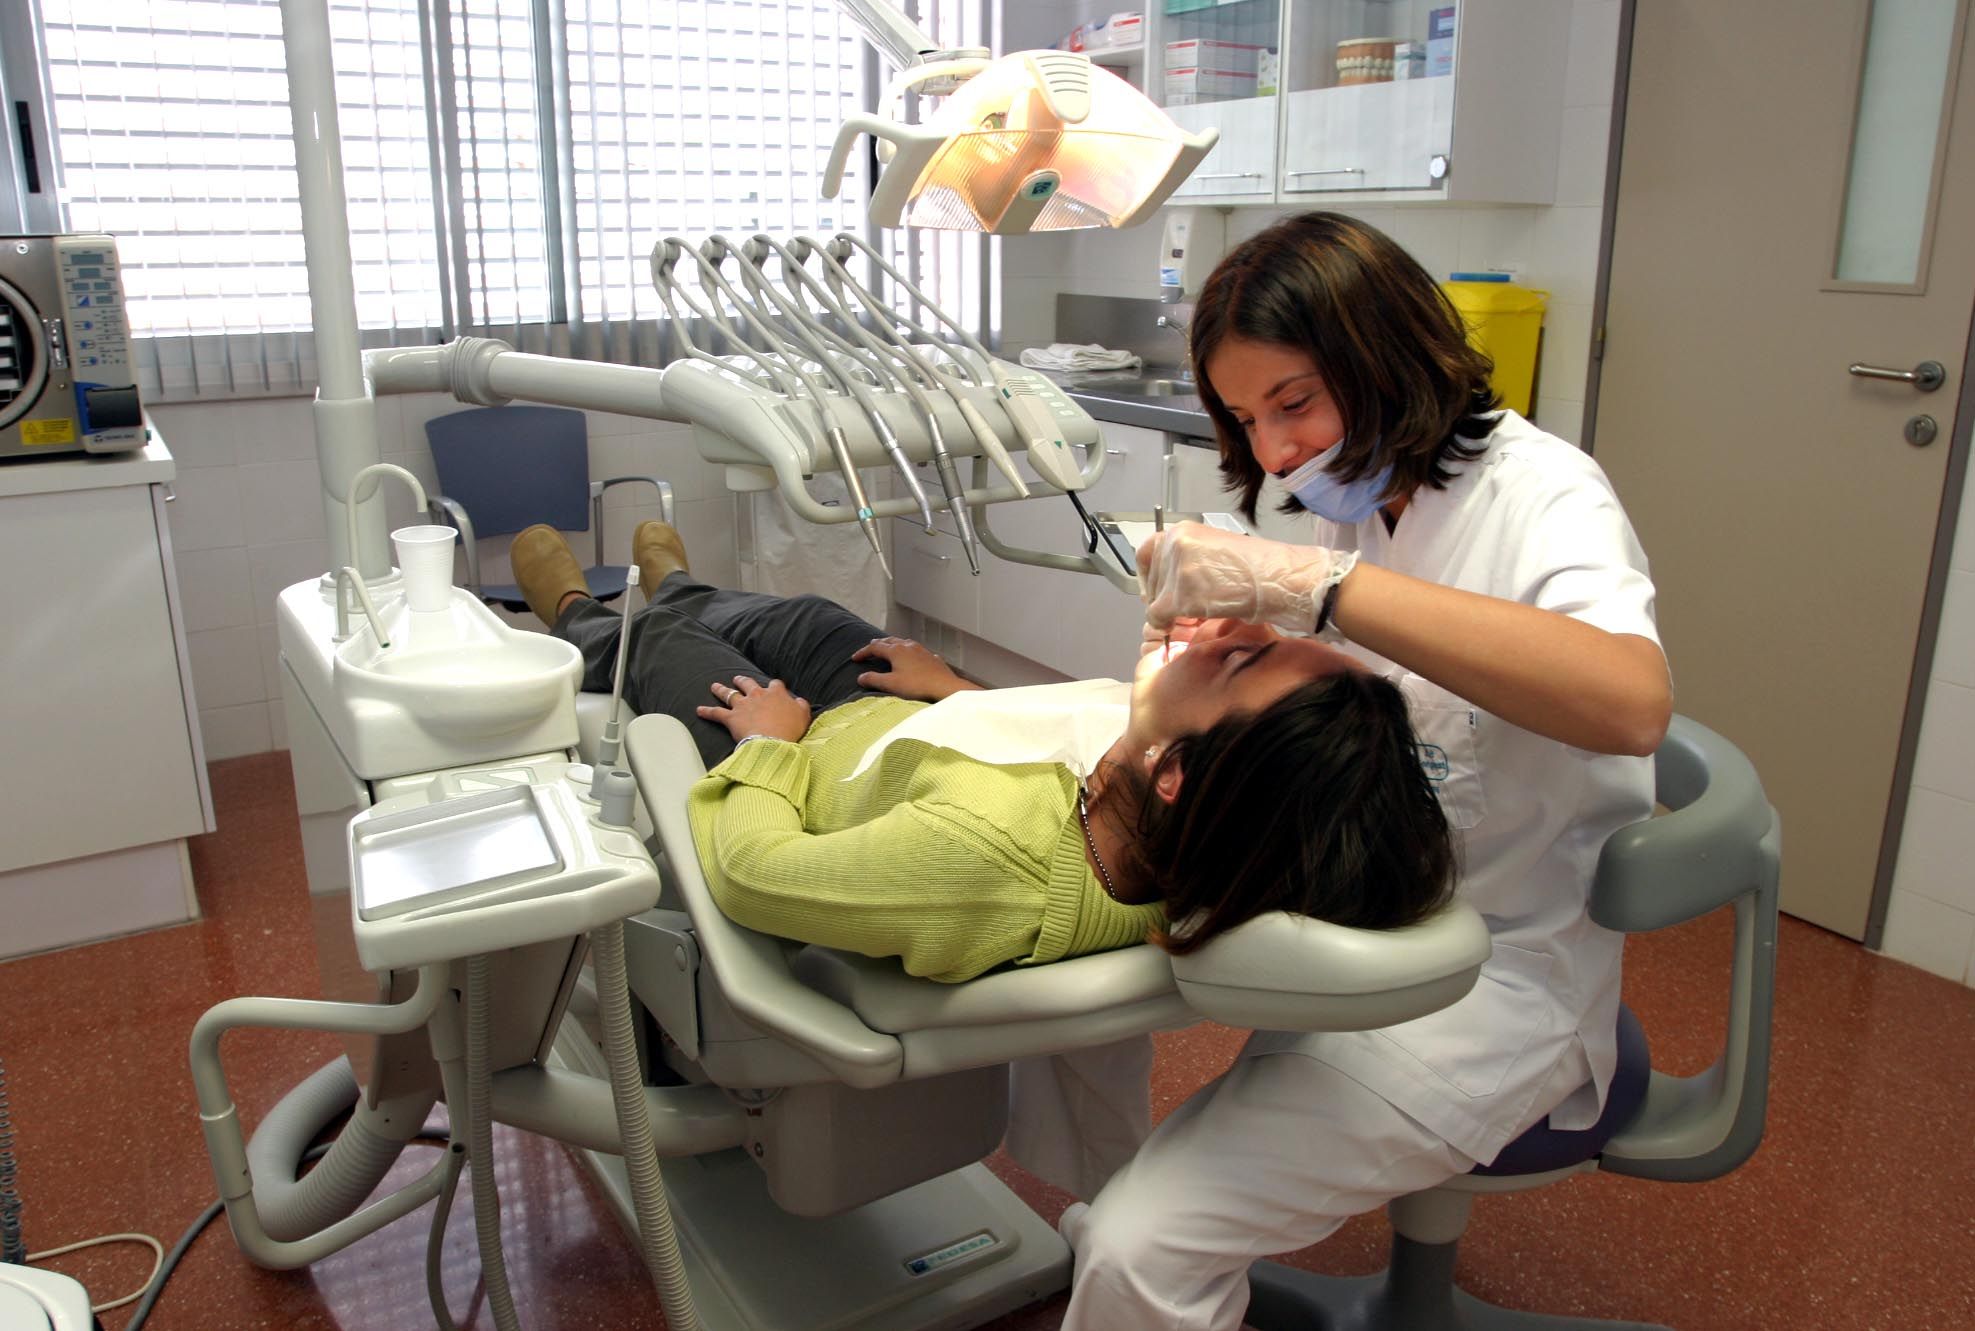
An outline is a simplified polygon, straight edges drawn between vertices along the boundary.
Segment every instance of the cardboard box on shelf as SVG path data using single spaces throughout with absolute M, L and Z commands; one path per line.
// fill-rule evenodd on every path
M 1236 70 L 1189 68 L 1169 69 L 1165 73 L 1164 87 L 1167 105 L 1192 105 L 1200 102 L 1253 97 L 1257 95 L 1257 81 L 1255 73 Z
M 1450 75 L 1453 71 L 1456 9 L 1452 6 L 1433 8 L 1428 15 L 1427 39 L 1425 45 L 1425 76 L 1432 77 Z
M 1169 70 L 1189 68 L 1207 68 L 1243 72 L 1251 75 L 1256 72 L 1259 55 L 1268 48 L 1257 44 L 1237 43 L 1203 39 L 1185 39 L 1166 42 L 1164 66 Z

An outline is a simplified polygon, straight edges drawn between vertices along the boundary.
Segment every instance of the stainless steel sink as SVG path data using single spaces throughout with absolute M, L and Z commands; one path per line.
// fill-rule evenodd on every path
M 1082 385 L 1066 390 L 1072 393 L 1104 398 L 1124 400 L 1147 398 L 1193 397 L 1197 395 L 1197 387 L 1194 380 L 1186 378 L 1147 378 L 1143 379 Z

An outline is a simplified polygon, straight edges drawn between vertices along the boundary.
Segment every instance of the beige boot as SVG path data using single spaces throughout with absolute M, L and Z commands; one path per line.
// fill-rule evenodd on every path
M 641 587 L 646 598 L 652 595 L 666 576 L 675 571 L 691 573 L 682 539 L 674 526 L 657 520 L 649 520 L 639 524 L 634 533 L 632 547 L 635 562 L 640 572 Z
M 589 589 L 580 564 L 558 530 L 538 523 L 517 534 L 511 546 L 511 564 L 515 581 L 533 613 L 551 627 L 555 624 L 563 598 L 571 592 L 588 593 Z

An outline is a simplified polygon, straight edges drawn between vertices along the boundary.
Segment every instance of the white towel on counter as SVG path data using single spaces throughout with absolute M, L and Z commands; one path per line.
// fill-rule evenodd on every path
M 1142 357 L 1128 351 L 1112 350 L 1097 344 L 1052 343 L 1047 348 L 1027 348 L 1020 353 L 1020 363 L 1025 367 L 1057 371 L 1131 370 L 1142 367 Z

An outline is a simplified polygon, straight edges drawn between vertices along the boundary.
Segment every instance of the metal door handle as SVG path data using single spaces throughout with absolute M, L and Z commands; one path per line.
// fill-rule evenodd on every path
M 1366 173 L 1363 168 L 1350 168 L 1310 169 L 1300 169 L 1287 172 L 1289 177 L 1328 175 L 1349 174 L 1356 175 Z
M 1116 457 L 1122 457 L 1126 455 L 1126 450 L 1115 448 L 1106 448 L 1105 452 L 1107 456 Z
M 1849 366 L 1848 371 L 1851 375 L 1864 378 L 1910 383 L 1920 392 L 1932 392 L 1939 388 L 1945 380 L 1945 369 L 1938 361 L 1922 361 L 1911 370 L 1902 370 L 1856 363 Z
M 1196 180 L 1235 179 L 1262 179 L 1263 175 L 1259 172 L 1222 172 L 1218 173 L 1197 173 L 1190 178 Z

